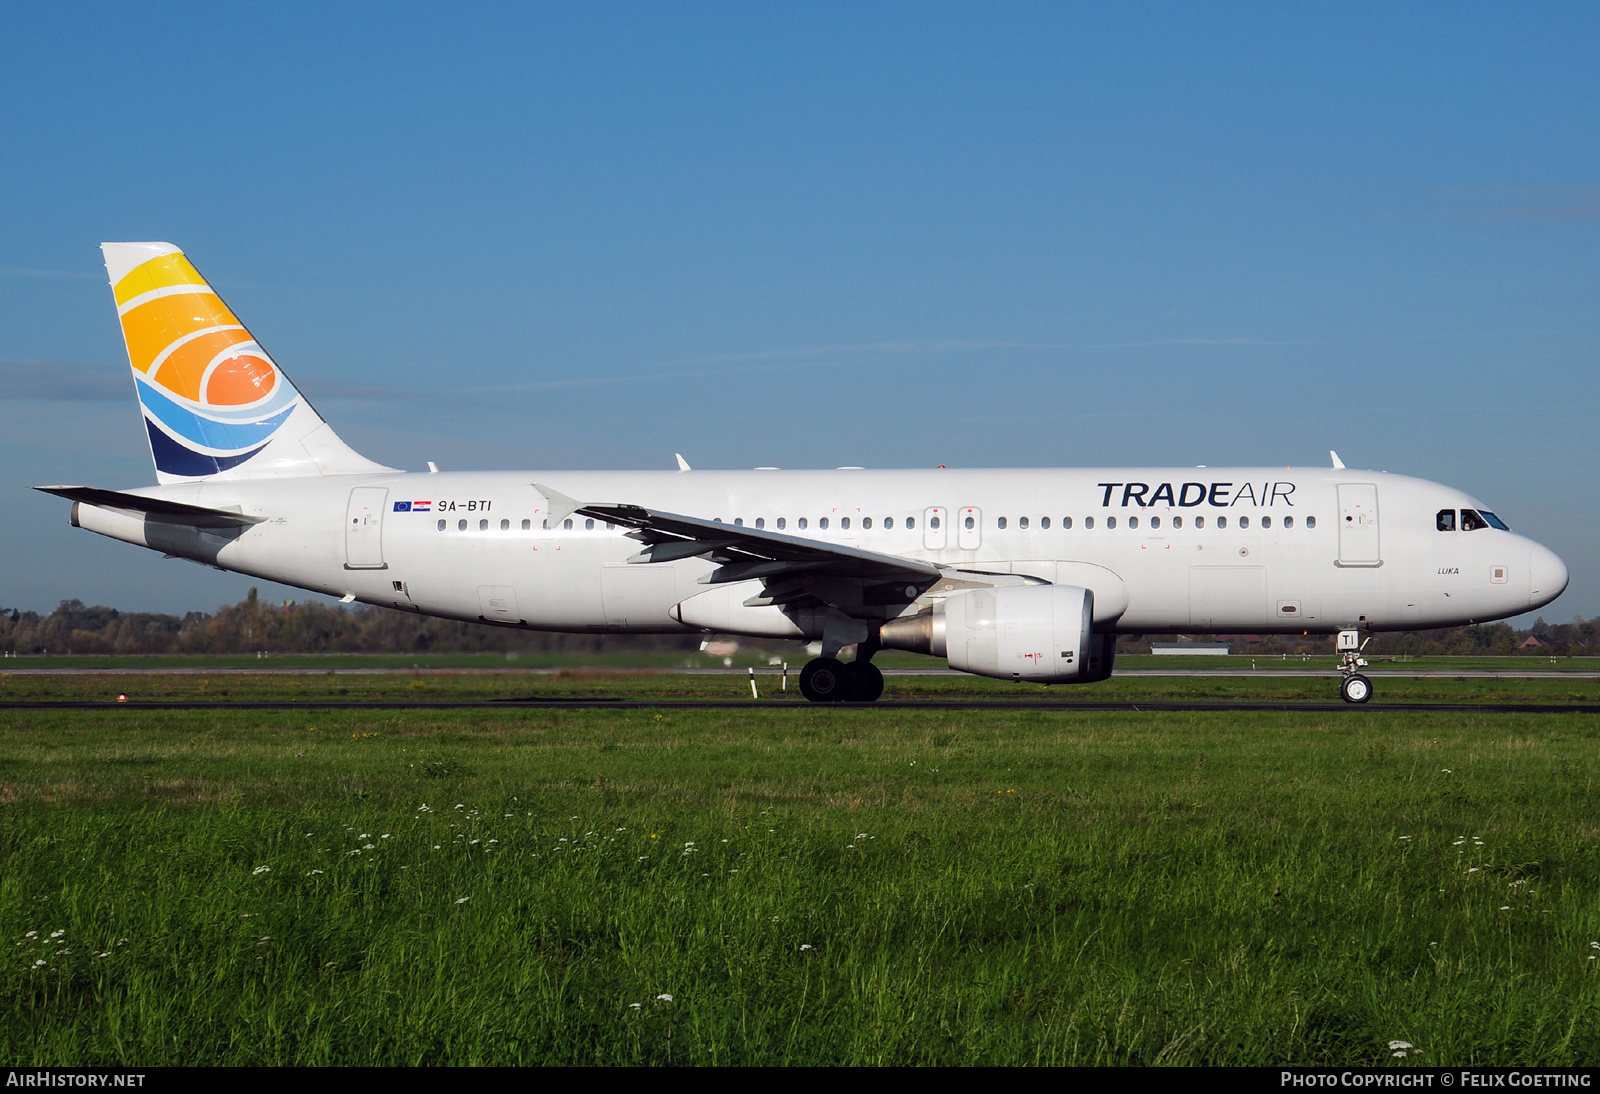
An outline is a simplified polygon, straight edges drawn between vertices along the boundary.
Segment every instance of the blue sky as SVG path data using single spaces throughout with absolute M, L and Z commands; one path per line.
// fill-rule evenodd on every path
M 1600 321 L 1600 10 L 1591 5 L 588 5 L 449 8 L 269 5 L 0 9 L 0 498 L 0 605 L 46 610 L 68 595 L 133 610 L 206 610 L 239 597 L 250 582 L 70 530 L 64 503 L 26 489 L 41 482 L 141 485 L 152 477 L 97 243 L 113 239 L 166 239 L 182 247 L 347 440 L 381 462 L 413 468 L 669 468 L 676 450 L 700 467 L 1322 464 L 1332 447 L 1351 465 L 1413 474 L 1465 488 L 1567 559 L 1574 583 L 1546 618 L 1600 615 L 1597 495 Z

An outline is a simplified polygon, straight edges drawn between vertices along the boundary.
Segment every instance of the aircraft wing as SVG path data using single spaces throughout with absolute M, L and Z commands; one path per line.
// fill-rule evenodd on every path
M 106 489 L 83 486 L 40 486 L 37 490 L 99 507 L 148 515 L 172 523 L 195 527 L 244 527 L 264 522 L 266 518 L 204 507 Z
M 942 574 L 932 563 L 769 531 L 652 510 L 629 504 L 578 505 L 571 511 L 634 529 L 629 535 L 647 545 L 629 563 L 665 562 L 690 557 L 706 557 L 720 566 L 699 580 L 706 585 L 760 578 L 770 582 L 793 576 L 811 574 L 882 581 L 900 579 L 925 582 Z

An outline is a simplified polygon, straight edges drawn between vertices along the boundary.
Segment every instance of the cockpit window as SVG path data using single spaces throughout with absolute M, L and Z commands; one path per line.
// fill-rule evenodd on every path
M 1440 531 L 1451 532 L 1456 530 L 1456 511 L 1452 509 L 1443 509 L 1438 512 L 1436 518 L 1436 528 Z
M 1494 513 L 1486 510 L 1480 510 L 1479 513 L 1484 520 L 1490 525 L 1496 529 L 1510 531 L 1509 526 Z
M 1479 530 L 1489 527 L 1488 523 L 1473 509 L 1462 509 L 1461 514 L 1461 531 L 1469 531 Z

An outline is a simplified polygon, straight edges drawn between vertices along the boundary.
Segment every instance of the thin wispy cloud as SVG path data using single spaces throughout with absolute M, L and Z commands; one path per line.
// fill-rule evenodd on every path
M 1440 207 L 1416 210 L 1402 215 L 1416 219 L 1442 219 L 1481 222 L 1508 221 L 1529 221 L 1555 223 L 1600 222 L 1600 187 L 1563 185 L 1492 186 L 1451 188 L 1442 192 L 1448 204 Z
M 31 361 L 0 361 L 0 398 L 8 400 L 28 400 L 74 402 L 108 402 L 132 399 L 134 392 L 127 378 L 127 369 L 105 365 Z
M 0 266 L 0 276 L 61 279 L 104 280 L 104 272 L 70 271 L 10 266 Z

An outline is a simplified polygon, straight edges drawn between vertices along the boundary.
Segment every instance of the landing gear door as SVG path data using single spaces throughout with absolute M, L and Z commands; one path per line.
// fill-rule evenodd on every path
M 946 549 L 949 515 L 944 507 L 932 507 L 926 509 L 923 516 L 924 538 L 924 548 L 933 551 Z
M 351 490 L 345 523 L 346 562 L 344 567 L 350 570 L 373 569 L 386 569 L 382 544 L 382 523 L 388 490 L 386 488 L 358 487 Z
M 1377 488 L 1375 484 L 1357 483 L 1342 483 L 1337 486 L 1340 512 L 1339 537 L 1339 564 L 1343 566 L 1381 566 L 1379 533 Z

